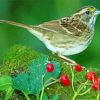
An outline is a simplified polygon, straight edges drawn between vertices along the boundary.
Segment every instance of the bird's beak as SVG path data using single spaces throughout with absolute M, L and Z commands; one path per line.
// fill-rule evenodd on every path
M 95 15 L 96 15 L 100 14 L 100 10 L 96 10 L 94 14 Z

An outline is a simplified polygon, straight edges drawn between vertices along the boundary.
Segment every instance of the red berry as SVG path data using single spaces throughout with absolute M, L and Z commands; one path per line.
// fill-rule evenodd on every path
M 95 79 L 92 85 L 92 89 L 96 91 L 99 89 L 99 83 L 98 79 Z
M 98 84 L 93 83 L 92 85 L 92 89 L 96 91 L 99 89 L 99 88 Z
M 96 79 L 97 77 L 95 73 L 96 72 L 91 71 L 86 74 L 86 79 L 93 81 L 93 79 Z
M 99 79 L 97 78 L 96 77 L 93 81 L 93 83 L 99 84 Z
M 51 72 L 55 69 L 54 68 L 53 64 L 49 63 L 46 65 L 46 68 L 47 72 Z
M 66 74 L 62 74 L 60 77 L 60 80 L 63 85 L 68 86 L 70 85 L 70 81 L 68 76 Z
M 77 64 L 75 67 L 75 69 L 77 72 L 81 72 L 82 70 L 82 69 L 81 65 Z

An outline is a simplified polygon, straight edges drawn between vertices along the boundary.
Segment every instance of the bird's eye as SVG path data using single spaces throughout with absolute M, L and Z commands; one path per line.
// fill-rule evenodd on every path
M 89 14 L 91 12 L 87 11 L 86 10 L 86 14 Z

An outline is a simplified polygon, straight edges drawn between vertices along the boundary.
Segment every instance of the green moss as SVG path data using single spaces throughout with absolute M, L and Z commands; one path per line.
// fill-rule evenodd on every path
M 23 71 L 27 71 L 28 67 L 31 63 L 33 59 L 35 59 L 39 57 L 39 53 L 38 53 L 31 48 L 24 46 L 16 45 L 12 47 L 7 51 L 7 52 L 4 57 L 3 64 L 1 67 L 0 75 L 8 74 L 13 75 L 17 74 Z

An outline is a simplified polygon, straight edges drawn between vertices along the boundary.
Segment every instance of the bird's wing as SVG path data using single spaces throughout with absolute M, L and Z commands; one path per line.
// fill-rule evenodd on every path
M 59 33 L 63 34 L 77 36 L 81 36 L 81 35 L 86 28 L 87 26 L 83 23 L 77 19 L 72 17 L 67 17 L 57 20 L 46 22 L 37 26 L 36 27 L 35 29 L 39 31 L 42 30 L 52 32 L 57 33 L 61 34 Z
M 66 32 L 63 28 L 62 25 L 61 27 L 58 20 L 56 20 L 52 21 L 46 22 L 37 26 L 35 26 L 35 30 L 44 32 L 45 34 L 45 30 L 47 32 L 51 32 L 52 34 L 57 33 L 66 34 Z
M 87 25 L 77 18 L 73 17 L 64 17 L 66 18 L 62 18 L 60 21 L 60 24 L 64 29 L 68 31 L 72 34 L 76 36 L 81 36 L 84 31 L 86 30 L 87 26 Z

